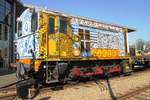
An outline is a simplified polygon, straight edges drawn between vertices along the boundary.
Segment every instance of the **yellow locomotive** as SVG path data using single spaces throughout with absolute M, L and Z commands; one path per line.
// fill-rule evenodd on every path
M 124 26 L 102 22 L 87 18 L 83 17 L 75 16 L 68 14 L 55 11 L 51 11 L 49 10 L 31 6 L 27 6 L 24 11 L 17 20 L 17 32 L 15 35 L 15 40 L 16 50 L 17 54 L 16 59 L 18 69 L 17 70 L 17 76 L 22 79 L 31 77 L 35 79 L 39 82 L 46 83 L 61 82 L 69 80 L 76 80 L 81 77 L 91 77 L 100 76 L 104 74 L 104 69 L 110 67 L 109 73 L 126 73 L 131 72 L 131 68 L 129 64 L 128 47 L 128 32 L 132 32 L 135 30 Z

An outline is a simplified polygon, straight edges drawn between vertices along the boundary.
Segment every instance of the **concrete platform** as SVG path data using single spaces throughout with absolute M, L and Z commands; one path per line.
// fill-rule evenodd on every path
M 0 69 L 0 87 L 2 87 L 6 85 L 10 84 L 16 81 L 16 77 L 15 70 L 9 69 Z

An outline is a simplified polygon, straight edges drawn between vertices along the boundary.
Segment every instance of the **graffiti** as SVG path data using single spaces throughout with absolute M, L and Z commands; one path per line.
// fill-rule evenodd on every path
M 124 35 L 123 33 L 113 32 L 103 30 L 99 29 L 94 29 L 94 28 L 81 25 L 80 26 L 77 22 L 79 21 L 73 22 L 72 20 L 72 30 L 73 34 L 76 34 L 74 35 L 78 34 L 78 30 L 79 28 L 83 29 L 90 30 L 90 46 L 91 50 L 93 48 L 102 48 L 115 49 L 119 49 L 120 55 L 121 56 L 125 55 L 124 40 Z
M 35 48 L 37 46 L 38 43 L 37 43 L 37 40 L 36 39 L 34 40 L 34 38 L 33 35 L 31 35 L 24 38 L 23 39 L 19 39 L 17 40 L 17 50 L 19 53 L 21 57 L 21 58 L 28 57 L 31 58 L 32 56 L 31 53 L 29 51 L 31 49 L 34 50 L 34 45 L 35 45 Z M 38 52 L 38 49 L 35 49 L 35 52 Z M 35 41 L 36 43 L 32 42 Z M 36 45 L 35 44 L 36 44 Z
M 45 58 L 47 55 L 47 48 L 46 50 L 47 46 L 47 42 L 46 44 L 47 40 L 47 34 L 46 36 L 47 32 L 47 17 L 48 17 L 45 13 L 41 13 L 39 21 L 40 28 L 39 29 L 39 35 L 40 33 L 39 38 L 40 41 L 39 42 L 40 44 L 39 45 L 40 49 L 39 47 L 40 51 L 40 52 L 43 56 L 41 57 Z
M 20 17 L 20 21 L 22 21 L 23 30 L 22 32 L 22 36 L 24 36 L 23 38 L 17 39 L 16 43 L 17 42 L 16 46 L 17 44 L 17 51 L 19 54 L 21 59 L 22 58 L 32 58 L 32 56 L 30 52 L 29 51 L 30 49 L 34 50 L 36 58 L 38 58 L 39 54 L 39 48 L 38 44 L 39 46 L 38 39 L 38 34 L 32 34 L 31 29 L 31 18 L 32 14 L 29 10 L 28 8 L 27 11 L 26 9 Z
M 88 26 L 88 27 L 92 27 L 104 30 L 118 32 L 123 32 L 123 28 L 120 28 L 120 27 L 109 24 L 106 24 L 98 22 L 85 19 L 79 18 L 74 18 L 73 17 L 72 22 L 77 23 L 81 25 Z
M 91 32 L 92 36 L 91 34 L 92 41 L 91 44 L 91 48 L 102 48 L 115 49 L 119 49 L 120 51 L 120 55 L 126 54 L 124 52 L 124 37 L 123 33 L 115 33 L 103 32 L 99 32 L 96 34 L 92 34 Z
M 75 36 L 76 35 L 78 34 L 78 30 L 79 26 L 77 23 L 72 23 L 72 32 Z
M 32 14 L 29 10 L 28 8 L 27 10 L 23 12 L 23 13 L 20 17 L 21 22 L 22 20 L 22 34 L 23 36 L 27 35 L 31 33 L 31 18 Z

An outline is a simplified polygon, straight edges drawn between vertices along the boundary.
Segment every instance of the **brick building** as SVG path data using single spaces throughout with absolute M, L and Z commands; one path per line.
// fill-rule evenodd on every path
M 16 31 L 16 20 L 17 16 L 19 16 L 23 9 L 23 6 L 20 0 L 0 0 L 0 68 L 7 68 L 12 61 L 13 63 L 13 54 L 14 48 L 13 44 L 14 34 Z

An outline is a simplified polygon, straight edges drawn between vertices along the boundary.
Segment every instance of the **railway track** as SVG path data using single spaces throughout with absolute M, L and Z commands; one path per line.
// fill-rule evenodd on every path
M 118 100 L 150 100 L 150 85 L 146 86 L 145 86 L 134 91 L 129 92 L 119 97 L 118 96 Z
M 33 99 L 40 94 L 40 95 L 46 93 L 51 93 L 49 94 L 53 93 L 58 90 L 67 90 L 69 88 L 78 89 L 76 88 L 87 87 L 89 88 L 94 85 L 98 87 L 100 91 L 108 91 L 108 87 L 106 85 L 104 81 L 105 81 L 104 79 L 100 79 L 98 83 L 95 80 L 94 84 L 93 81 L 86 81 L 86 84 L 85 82 L 81 82 L 77 84 L 64 84 L 50 85 L 42 87 L 40 87 L 36 90 L 32 89 L 34 90 L 31 89 L 31 96 Z M 150 94 L 147 93 L 150 93 L 150 86 L 145 86 L 147 87 L 139 88 L 135 91 L 132 91 L 128 93 L 122 95 L 118 97 L 117 96 L 117 100 L 139 100 L 139 98 L 145 98 L 146 95 L 146 98 L 148 98 L 148 97 Z M 16 81 L 15 83 L 10 84 L 6 86 L 0 88 L 0 100 L 13 100 L 17 99 L 16 88 L 16 83 L 17 85 Z M 115 77 L 110 78 L 110 80 L 120 80 L 119 76 L 115 76 Z M 149 99 L 143 99 L 141 100 L 150 100 L 150 96 Z M 141 73 L 138 71 L 135 74 Z M 127 76 L 127 78 L 131 77 L 132 76 Z
M 16 100 L 17 98 L 16 93 L 12 93 L 10 94 L 1 95 L 0 97 L 0 100 Z
M 16 100 L 16 96 L 17 98 L 16 93 L 16 84 L 15 86 L 16 82 L 13 83 L 0 88 L 0 100 Z
M 56 90 L 59 90 L 65 88 L 69 88 L 77 85 L 79 84 L 74 85 L 68 84 L 58 84 L 56 85 L 52 84 L 54 85 L 43 86 L 36 89 L 32 88 L 29 89 L 29 95 L 27 96 L 31 99 L 35 99 L 33 98 L 40 94 L 42 94 L 48 92 L 52 92 Z M 17 82 L 10 84 L 0 88 L 0 100 L 16 100 L 17 98 L 16 86 Z
M 0 87 L 0 100 L 16 100 L 17 98 L 16 86 L 19 82 L 23 82 L 21 81 L 23 80 L 15 82 L 9 84 L 2 87 Z

